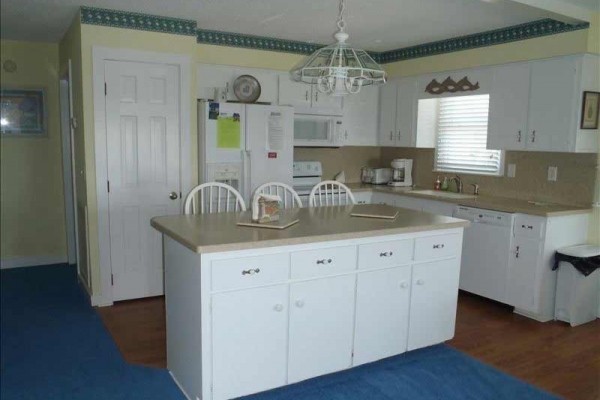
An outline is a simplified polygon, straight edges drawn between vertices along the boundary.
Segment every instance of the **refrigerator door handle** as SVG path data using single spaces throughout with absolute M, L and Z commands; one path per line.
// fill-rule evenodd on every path
M 250 193 L 251 189 L 250 175 L 251 167 L 251 150 L 241 150 L 242 160 L 242 169 L 243 167 L 242 176 L 242 181 L 240 185 L 240 191 L 244 197 L 246 197 L 248 202 L 247 206 L 250 208 L 252 199 L 251 200 L 252 193 Z

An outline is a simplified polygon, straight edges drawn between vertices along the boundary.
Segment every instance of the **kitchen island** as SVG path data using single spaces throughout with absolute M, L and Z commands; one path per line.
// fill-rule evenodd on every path
M 402 209 L 395 220 L 354 217 L 349 214 L 359 211 L 389 211 L 390 207 L 355 205 L 295 209 L 282 211 L 282 217 L 299 219 L 298 223 L 284 230 L 244 227 L 236 226 L 237 221 L 248 219 L 249 212 L 155 217 L 150 224 L 164 235 L 165 286 L 167 335 L 167 367 L 189 399 L 228 399 L 262 391 L 363 364 L 451 339 L 454 334 L 463 230 L 469 223 L 458 219 Z

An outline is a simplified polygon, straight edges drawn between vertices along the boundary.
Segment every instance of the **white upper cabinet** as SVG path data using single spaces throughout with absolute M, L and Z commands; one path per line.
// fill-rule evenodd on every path
M 503 65 L 494 67 L 493 84 L 490 96 L 490 107 L 487 148 L 491 149 L 568 152 L 598 152 L 598 130 L 580 129 L 583 91 L 600 91 L 599 57 L 592 55 L 578 55 L 528 62 Z
M 266 103 L 277 104 L 277 100 L 278 96 L 277 91 L 278 86 L 277 77 L 277 72 L 273 71 L 222 65 L 206 64 L 198 64 L 197 73 L 197 97 L 201 99 L 210 99 L 215 100 L 215 89 L 220 89 L 224 90 L 228 101 L 237 101 L 233 88 L 234 81 L 241 75 L 251 75 L 257 79 L 261 87 L 261 94 L 257 101 Z
M 492 91 L 490 96 L 487 149 L 521 150 L 525 149 L 527 134 L 527 122 L 529 98 L 529 88 L 530 68 L 528 63 L 502 65 L 496 67 L 493 74 Z
M 343 109 L 342 97 L 331 96 L 326 94 L 320 93 L 315 85 L 311 85 L 304 83 L 292 81 L 287 73 L 283 74 L 279 74 L 279 105 L 293 106 L 295 109 L 295 113 L 302 114 L 333 115 L 342 115 Z
M 379 143 L 381 146 L 394 147 L 419 147 L 415 136 L 416 96 L 416 78 L 404 78 L 395 81 L 391 81 L 385 84 L 380 90 L 379 123 Z
M 346 146 L 377 146 L 378 142 L 377 138 L 378 116 L 379 92 L 379 86 L 373 85 L 363 87 L 358 94 L 351 95 L 344 97 L 344 108 L 342 138 L 340 144 Z

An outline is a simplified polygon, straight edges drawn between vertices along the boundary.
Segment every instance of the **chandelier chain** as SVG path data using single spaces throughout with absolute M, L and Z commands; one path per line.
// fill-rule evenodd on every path
M 337 25 L 341 32 L 344 32 L 345 27 L 346 23 L 344 19 L 344 14 L 346 6 L 345 4 L 345 0 L 340 0 L 339 9 L 339 14 L 338 18 Z

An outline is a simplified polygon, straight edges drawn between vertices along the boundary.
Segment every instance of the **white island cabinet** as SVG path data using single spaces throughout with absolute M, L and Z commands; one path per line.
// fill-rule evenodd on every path
M 448 340 L 454 335 L 463 228 L 469 223 L 458 219 L 399 209 L 399 215 L 394 221 L 352 217 L 350 212 L 386 210 L 388 206 L 357 205 L 286 210 L 282 214 L 293 213 L 301 222 L 285 230 L 237 227 L 236 220 L 247 217 L 247 213 L 228 213 L 192 216 L 170 216 L 153 218 L 152 225 L 164 234 L 167 337 L 167 367 L 189 399 L 230 399 L 278 387 L 349 368 Z

